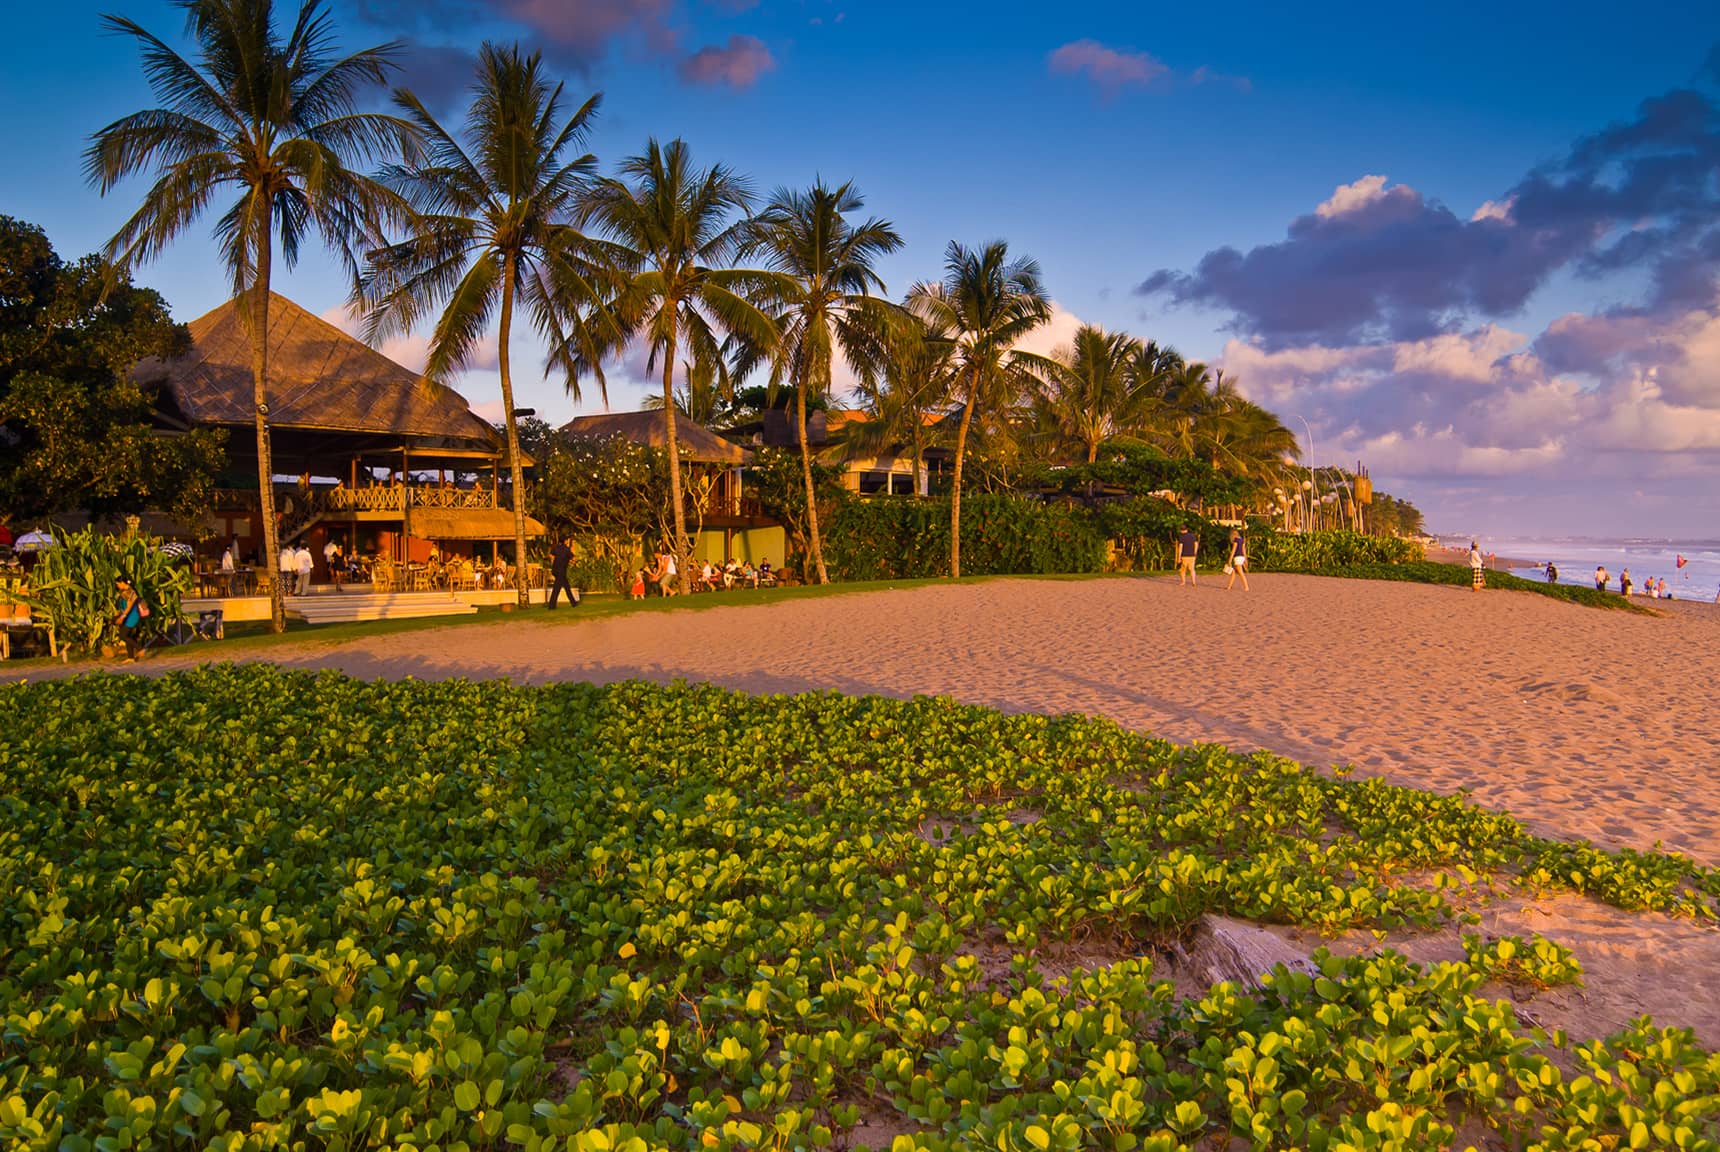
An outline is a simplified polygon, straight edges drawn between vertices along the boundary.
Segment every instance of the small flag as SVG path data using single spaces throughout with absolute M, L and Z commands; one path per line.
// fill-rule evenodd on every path
M 1678 554 L 1676 560 L 1676 567 L 1682 569 L 1688 562 L 1687 558 L 1680 554 Z

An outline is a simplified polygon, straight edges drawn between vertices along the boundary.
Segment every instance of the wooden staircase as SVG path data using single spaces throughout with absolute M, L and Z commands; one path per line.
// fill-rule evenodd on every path
M 391 619 L 472 615 L 478 609 L 447 592 L 347 593 L 320 592 L 307 596 L 287 598 L 286 605 L 288 614 L 313 624 Z

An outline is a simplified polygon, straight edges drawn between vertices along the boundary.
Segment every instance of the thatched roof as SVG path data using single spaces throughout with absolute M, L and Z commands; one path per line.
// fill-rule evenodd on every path
M 450 438 L 493 446 L 497 440 L 493 427 L 473 413 L 457 391 L 430 382 L 277 293 L 272 294 L 269 325 L 267 397 L 271 427 Z M 194 423 L 249 426 L 253 421 L 252 345 L 235 299 L 191 322 L 192 350 L 170 361 L 146 360 L 134 372 L 140 382 L 165 384 L 181 414 Z
M 666 422 L 660 409 L 635 412 L 606 414 L 577 417 L 559 430 L 564 437 L 584 439 L 622 438 L 638 444 L 661 449 L 667 445 Z M 677 412 L 675 418 L 676 434 L 682 458 L 697 463 L 707 463 L 738 467 L 750 462 L 751 454 Z
M 414 508 L 411 513 L 410 527 L 413 537 L 436 540 L 508 540 L 514 538 L 514 512 L 504 509 L 448 509 Z M 541 537 L 545 530 L 541 522 L 529 516 L 526 520 L 526 536 Z

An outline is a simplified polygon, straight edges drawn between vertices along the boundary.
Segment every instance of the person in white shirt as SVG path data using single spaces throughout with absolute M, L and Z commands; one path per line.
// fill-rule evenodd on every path
M 297 568 L 295 552 L 290 545 L 283 545 L 279 555 L 278 567 L 283 596 L 294 595 Z
M 298 575 L 299 583 L 299 595 L 308 595 L 310 591 L 312 573 L 314 568 L 314 561 L 308 548 L 301 543 L 295 554 L 295 564 Z
M 220 568 L 224 589 L 224 595 L 230 598 L 233 594 L 233 587 L 235 575 L 235 562 L 232 548 L 228 547 L 223 552 L 220 563 Z

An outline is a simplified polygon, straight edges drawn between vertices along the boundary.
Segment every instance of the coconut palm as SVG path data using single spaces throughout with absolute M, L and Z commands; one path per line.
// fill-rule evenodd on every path
M 727 356 L 719 356 L 715 362 L 699 357 L 683 359 L 682 367 L 685 384 L 676 390 L 675 407 L 697 425 L 713 426 L 729 419 L 734 398 L 734 374 Z M 663 410 L 663 397 L 655 394 L 644 398 L 643 407 L 648 410 Z
M 609 286 L 602 250 L 575 225 L 579 204 L 595 174 L 596 158 L 582 149 L 601 98 L 595 94 L 564 119 L 563 85 L 551 81 L 538 54 L 486 43 L 481 48 L 462 141 L 442 125 L 411 91 L 396 92 L 395 102 L 425 141 L 421 160 L 388 168 L 382 178 L 418 211 L 410 237 L 370 252 L 362 289 L 367 308 L 366 333 L 372 340 L 411 330 L 436 311 L 424 375 L 440 383 L 467 364 L 494 320 L 498 328 L 498 354 L 506 448 L 510 467 L 516 566 L 526 569 L 525 493 L 511 371 L 510 342 L 516 304 L 523 306 L 537 332 L 550 342 L 576 399 L 579 379 L 567 359 L 567 349 L 594 345 L 604 313 L 591 307 Z M 520 605 L 529 604 L 529 582 L 516 580 Z
M 860 390 L 869 419 L 849 429 L 845 446 L 851 455 L 880 455 L 906 445 L 913 461 L 916 493 L 925 467 L 925 452 L 941 440 L 939 420 L 947 409 L 955 372 L 955 344 L 945 335 L 928 329 L 917 317 L 910 315 L 887 334 L 882 363 L 861 374 Z
M 909 294 L 909 307 L 931 327 L 948 333 L 953 344 L 956 367 L 954 396 L 962 405 L 957 433 L 951 497 L 951 576 L 960 577 L 960 504 L 964 457 L 976 407 L 989 400 L 998 402 L 1019 376 L 1017 342 L 1050 319 L 1051 307 L 1037 262 L 1024 258 L 1010 260 L 1006 242 L 994 241 L 974 251 L 952 241 L 946 250 L 943 281 L 916 284 Z
M 226 193 L 236 196 L 214 227 L 235 295 L 246 297 L 244 316 L 252 344 L 254 418 L 265 560 L 272 567 L 278 544 L 268 417 L 268 344 L 271 276 L 276 242 L 285 265 L 293 267 L 307 238 L 315 235 L 342 255 L 357 278 L 356 247 L 376 240 L 405 213 L 390 190 L 354 170 L 410 145 L 411 127 L 395 117 L 355 110 L 367 89 L 386 83 L 398 42 L 337 56 L 324 0 L 303 0 L 284 38 L 277 28 L 273 0 L 178 0 L 197 50 L 193 63 L 132 19 L 104 16 L 105 27 L 137 41 L 151 89 L 162 106 L 126 116 L 96 133 L 84 156 L 87 177 L 104 196 L 126 177 L 147 172 L 155 178 L 141 205 L 106 246 L 106 255 L 124 272 L 158 255 Z M 271 581 L 271 621 L 277 633 L 286 627 L 281 587 Z
M 687 562 L 689 552 L 675 415 L 675 369 L 682 351 L 691 349 L 693 362 L 716 363 L 727 335 L 752 348 L 776 346 L 778 332 L 772 316 L 754 299 L 784 299 L 793 288 L 788 278 L 768 270 L 728 267 L 751 240 L 749 210 L 753 199 L 744 181 L 724 165 L 695 168 L 688 146 L 679 139 L 662 146 L 653 138 L 643 153 L 623 161 L 620 178 L 601 179 L 588 196 L 582 217 L 604 233 L 624 274 L 606 310 L 614 325 L 599 345 L 569 349 L 575 371 L 596 370 L 602 357 L 619 352 L 627 337 L 646 341 L 650 367 L 661 366 L 677 570 L 683 592 L 690 587 Z
M 1100 445 L 1117 434 L 1139 431 L 1152 418 L 1157 397 L 1134 371 L 1142 348 L 1140 341 L 1124 332 L 1108 333 L 1098 326 L 1084 325 L 1077 330 L 1070 345 L 1047 357 L 1023 357 L 1023 366 L 1039 381 L 1038 414 L 1055 437 L 1079 448 L 1088 464 L 1096 462 Z
M 808 396 L 826 398 L 830 392 L 833 356 L 838 349 L 852 365 L 878 361 L 890 328 L 899 322 L 896 306 L 872 292 L 882 293 L 885 285 L 874 269 L 878 258 L 902 247 L 902 239 L 889 222 L 872 217 L 857 225 L 847 218 L 864 206 L 863 198 L 851 182 L 832 189 L 820 181 L 807 191 L 779 189 L 754 225 L 752 246 L 793 285 L 782 300 L 774 301 L 780 342 L 771 352 L 773 383 L 786 373 L 795 390 L 797 431 L 807 498 L 809 551 L 820 583 L 828 583 L 819 530 L 807 422 Z

